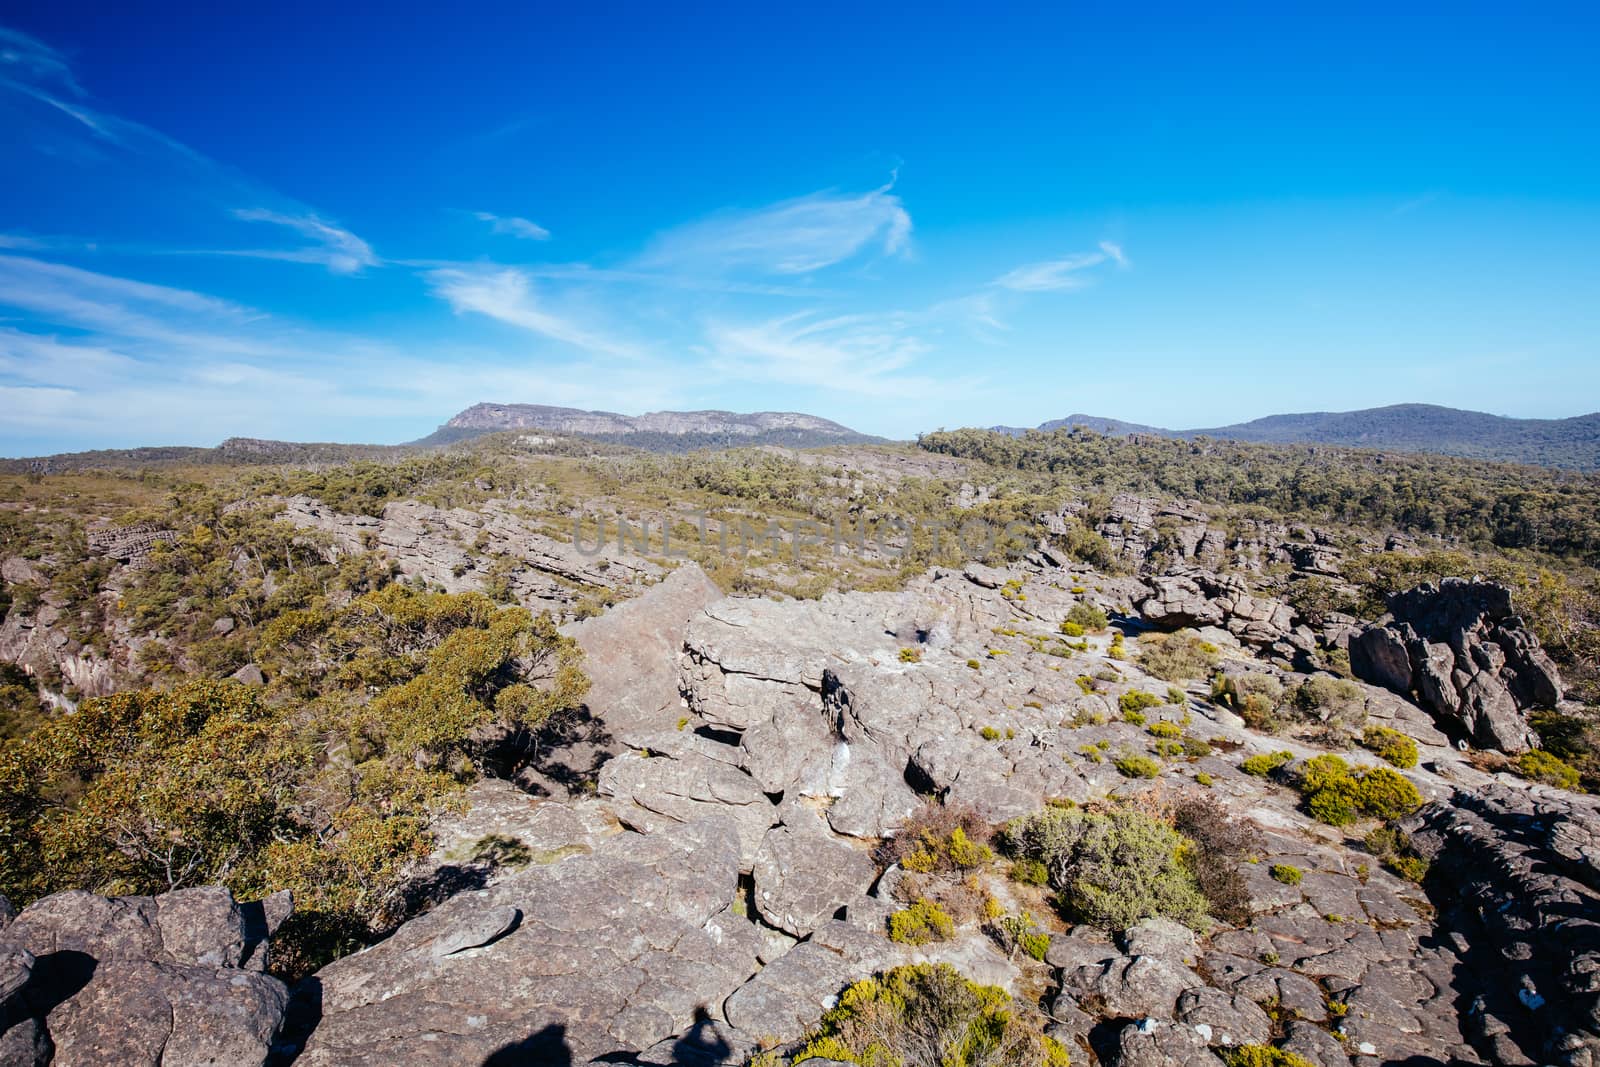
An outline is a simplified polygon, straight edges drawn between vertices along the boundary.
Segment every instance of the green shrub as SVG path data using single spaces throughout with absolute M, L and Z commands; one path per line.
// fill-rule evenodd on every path
M 990 829 L 971 807 L 930 802 L 914 812 L 894 835 L 883 842 L 875 852 L 874 858 L 885 867 L 898 863 L 905 869 L 921 873 L 936 871 L 966 870 L 984 865 L 993 859 L 993 852 L 986 843 Z
M 1391 868 L 1402 877 L 1418 885 L 1422 884 L 1426 877 L 1430 866 L 1428 861 L 1423 857 L 1412 855 L 1393 856 L 1388 862 Z
M 970 669 L 976 671 L 981 670 L 981 664 L 979 660 L 969 658 L 966 662 L 966 666 Z
M 1182 739 L 1182 747 L 1185 755 L 1190 757 L 1197 758 L 1211 755 L 1213 750 L 1212 746 L 1209 742 L 1186 734 Z
M 900 662 L 907 663 L 916 663 L 921 661 L 922 657 L 921 650 L 913 647 L 904 647 L 899 650 L 898 657 Z
M 1273 1046 L 1265 1045 L 1244 1045 L 1231 1048 L 1224 1048 L 1220 1050 L 1224 1063 L 1229 1067 L 1315 1067 L 1310 1061 L 1298 1055 Z
M 1581 787 L 1590 790 L 1600 789 L 1600 722 L 1596 718 L 1596 709 L 1589 709 L 1585 715 L 1567 714 L 1550 710 L 1536 710 L 1528 717 L 1541 738 L 1542 750 L 1568 764 L 1579 772 Z
M 993 726 L 985 725 L 979 730 L 980 734 L 985 740 L 993 742 L 1002 738 L 1002 732 Z
M 1175 723 L 1159 721 L 1149 725 L 1147 732 L 1151 735 L 1158 738 L 1174 739 L 1182 736 L 1182 728 Z
M 809 1059 L 826 1059 L 882 1067 L 936 1064 L 940 1067 L 1069 1067 L 1068 1050 L 1041 1032 L 1042 1020 L 999 988 L 974 984 L 947 964 L 914 964 L 896 968 L 879 977 L 854 983 L 840 995 L 837 1006 L 826 1013 L 817 1029 L 804 1037 L 793 1062 L 800 1064 Z
M 1048 883 L 1048 872 L 1043 863 L 1033 859 L 1020 859 L 1013 862 L 1010 871 L 1010 878 L 1021 884 L 1037 886 L 1042 886 Z
M 1038 961 L 1043 962 L 1050 946 L 1050 935 L 1040 932 L 1022 933 L 1017 939 L 1019 945 L 1025 954 Z
M 1308 760 L 1302 769 L 1299 787 L 1311 814 L 1320 821 L 1335 826 L 1347 825 L 1362 814 L 1390 820 L 1408 814 L 1422 804 L 1422 798 L 1415 786 L 1401 775 L 1387 767 L 1364 768 L 1354 774 L 1341 756 L 1325 754 Z
M 1131 753 L 1127 753 L 1117 757 L 1113 762 L 1118 772 L 1125 777 L 1150 779 L 1158 777 L 1161 771 L 1161 764 L 1147 756 Z
M 1269 872 L 1272 878 L 1281 883 L 1291 886 L 1299 885 L 1304 877 L 1301 869 L 1295 866 L 1287 864 L 1276 864 L 1271 867 Z
M 1085 628 L 1079 623 L 1068 620 L 1063 620 L 1059 626 L 1059 632 L 1068 637 L 1079 638 L 1085 635 Z
M 1119 698 L 1119 707 L 1126 717 L 1130 713 L 1138 713 L 1153 708 L 1160 707 L 1164 701 L 1153 694 L 1139 690 L 1134 690 L 1123 694 Z
M 1155 750 L 1160 757 L 1167 759 L 1174 759 L 1185 754 L 1185 745 L 1178 740 L 1166 739 L 1156 741 Z
M 1294 760 L 1293 752 L 1282 750 L 1271 753 L 1258 754 L 1247 758 L 1240 763 L 1240 770 L 1247 774 L 1260 777 L 1267 777 Z
M 982 866 L 993 860 L 993 853 L 987 844 L 970 839 L 964 829 L 958 826 L 950 832 L 946 853 L 954 866 L 961 870 L 967 870 Z
M 1353 728 L 1362 722 L 1366 715 L 1366 701 L 1364 692 L 1357 684 L 1348 680 L 1324 675 L 1318 675 L 1308 679 L 1297 687 L 1290 698 L 1290 703 L 1303 718 L 1312 718 L 1335 727 Z
M 1142 639 L 1138 662 L 1148 673 L 1167 681 L 1180 681 L 1203 678 L 1215 670 L 1218 662 L 1218 650 L 1216 646 L 1193 635 L 1164 634 L 1149 634 Z
M 1187 704 L 1188 697 L 1184 690 L 1174 687 L 1168 687 L 1166 695 L 1168 704 L 1176 706 L 1183 706 Z
M 1358 801 L 1363 813 L 1382 819 L 1395 819 L 1409 814 L 1422 805 L 1423 799 L 1416 787 L 1402 775 L 1386 767 L 1373 767 L 1358 774 Z
M 1210 788 L 1214 783 L 1214 778 L 1208 773 L 1204 772 L 1200 772 L 1195 775 L 1195 782 L 1204 787 Z
M 1086 675 L 1079 675 L 1075 680 L 1076 684 L 1085 695 L 1089 695 L 1095 693 L 1095 684 L 1094 679 Z
M 1230 675 L 1218 675 L 1212 685 L 1212 699 L 1236 711 L 1250 728 L 1266 732 L 1275 732 L 1283 726 L 1278 713 L 1285 693 L 1281 684 L 1273 675 L 1258 673 Z
M 1012 822 L 1006 829 L 1006 843 L 1016 856 L 1044 864 L 1066 918 L 1119 931 L 1145 918 L 1168 917 L 1202 931 L 1210 927 L 1207 902 L 1186 859 L 1193 846 L 1175 828 L 1132 808 L 1118 807 L 1102 812 L 1052 807 Z
M 921 945 L 936 940 L 945 940 L 953 935 L 955 924 L 950 915 L 935 904 L 924 898 L 919 898 L 910 906 L 892 913 L 888 919 L 888 936 L 891 941 L 912 945 Z
M 1414 740 L 1397 730 L 1377 725 L 1369 725 L 1363 733 L 1360 744 L 1390 764 L 1403 769 L 1415 767 L 1418 762 L 1418 748 Z
M 1518 774 L 1530 780 L 1570 790 L 1578 787 L 1580 779 L 1579 773 L 1575 768 L 1548 752 L 1537 749 L 1532 749 L 1520 754 L 1515 762 Z
M 1082 632 L 1099 633 L 1108 627 L 1108 617 L 1104 611 L 1084 601 L 1078 601 L 1069 611 L 1065 621 L 1080 627 Z

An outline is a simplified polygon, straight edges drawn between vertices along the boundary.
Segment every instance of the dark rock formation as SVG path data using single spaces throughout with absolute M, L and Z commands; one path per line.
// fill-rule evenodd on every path
M 1496 785 L 1457 793 L 1450 802 L 1430 804 L 1404 823 L 1416 848 L 1433 861 L 1431 878 L 1444 925 L 1471 944 L 1465 958 L 1482 977 L 1483 994 L 1465 1013 L 1477 1031 L 1477 1041 L 1501 1063 L 1530 1062 L 1588 1067 L 1600 1062 L 1600 804 L 1589 798 Z
M 289 994 L 281 982 L 265 975 L 267 938 L 290 912 L 287 892 L 255 904 L 237 904 L 225 888 L 203 886 L 152 897 L 107 898 L 76 890 L 38 900 L 0 930 L 0 1062 L 9 1065 L 100 1063 L 137 1065 L 264 1064 L 284 1018 Z
M 1561 698 L 1561 680 L 1557 668 L 1512 608 L 1511 590 L 1494 582 L 1447 578 L 1437 585 L 1425 584 L 1394 596 L 1389 603 L 1389 613 L 1355 637 L 1350 644 L 1351 667 L 1358 677 L 1402 694 L 1413 694 L 1447 728 L 1461 734 L 1477 746 L 1517 753 L 1539 743 L 1525 716 L 1529 708 L 1554 706 Z

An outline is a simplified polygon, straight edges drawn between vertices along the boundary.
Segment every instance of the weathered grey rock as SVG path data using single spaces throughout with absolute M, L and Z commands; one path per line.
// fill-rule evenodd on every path
M 90 553 L 106 556 L 126 565 L 140 566 L 146 563 L 156 544 L 176 542 L 176 531 L 162 529 L 150 523 L 133 523 L 126 525 L 106 524 L 89 528 L 85 533 Z
M 732 815 L 738 828 L 741 847 L 741 869 L 750 870 L 767 830 L 777 819 L 777 808 L 750 776 L 734 767 L 690 750 L 679 757 L 625 754 L 612 759 L 601 770 L 599 792 L 616 800 L 616 815 L 626 826 L 650 834 L 714 815 Z
M 1130 956 L 1150 955 L 1176 960 L 1181 962 L 1194 959 L 1196 944 L 1193 931 L 1182 924 L 1166 918 L 1148 918 L 1139 921 L 1121 933 L 1120 939 L 1124 952 Z
M 698 1007 L 716 1013 L 726 994 L 756 970 L 757 933 L 749 923 L 730 912 L 740 867 L 738 830 L 733 820 L 722 816 L 645 835 L 625 834 L 608 839 L 593 853 L 548 866 L 530 866 L 481 892 L 455 898 L 404 925 L 388 940 L 318 971 L 322 1017 L 297 1062 L 305 1065 L 481 1062 L 497 1052 L 524 1057 L 562 1043 L 575 1062 L 604 1053 L 645 1050 L 692 1027 Z M 486 944 L 440 956 L 434 951 L 441 938 L 482 919 L 489 909 L 511 907 L 523 913 L 515 928 Z
M 27 983 L 32 973 L 36 958 L 24 948 L 13 948 L 0 955 L 0 1008 Z
M 280 519 L 302 528 L 322 531 L 331 540 L 333 554 L 375 550 L 394 560 L 404 577 L 421 579 L 455 593 L 483 587 L 487 561 L 498 555 L 509 556 L 523 564 L 508 576 L 512 593 L 520 603 L 531 608 L 567 606 L 575 601 L 574 585 L 629 590 L 663 575 L 663 569 L 617 543 L 614 524 L 608 527 L 612 536 L 595 546 L 591 526 L 581 546 L 533 532 L 512 501 L 489 500 L 475 510 L 438 508 L 411 500 L 388 503 L 381 517 L 343 514 L 306 495 L 285 498 Z
M 1417 849 L 1432 860 L 1432 876 L 1444 888 L 1440 898 L 1452 902 L 1445 920 L 1480 950 L 1470 954 L 1484 991 L 1485 1011 L 1503 1021 L 1518 1045 L 1537 1054 L 1542 1062 L 1574 1066 L 1600 1063 L 1600 878 L 1596 877 L 1595 856 L 1600 854 L 1600 808 L 1592 798 L 1495 786 L 1458 791 L 1448 803 L 1432 803 L 1402 823 Z
M 1151 595 L 1137 605 L 1140 612 L 1148 622 L 1165 629 L 1178 629 L 1210 625 L 1222 625 L 1226 620 L 1226 614 L 1221 606 L 1213 601 L 1192 577 L 1184 576 L 1166 576 L 1151 580 Z
M 1266 1043 L 1272 1035 L 1273 1025 L 1271 1018 L 1249 998 L 1206 987 L 1185 990 L 1177 1000 L 1175 1015 L 1176 1021 L 1193 1028 L 1211 1045 L 1229 1046 Z
M 1105 1061 L 1108 1067 L 1218 1067 L 1223 1061 L 1207 1047 L 1207 1042 L 1193 1027 L 1152 1018 L 1126 1024 L 1117 1034 L 1115 1043 Z
M 1353 672 L 1360 678 L 1398 693 L 1409 694 L 1413 687 L 1414 674 L 1406 644 L 1398 632 L 1385 626 L 1372 626 L 1364 630 L 1350 642 L 1349 650 Z
M 521 911 L 513 906 L 491 904 L 474 913 L 465 914 L 459 918 L 457 924 L 437 937 L 432 946 L 433 956 L 443 957 L 466 950 L 485 946 L 515 929 L 521 918 Z
M 258 686 L 265 684 L 264 674 L 258 665 L 252 663 L 245 665 L 228 676 L 247 685 Z
M 1179 998 L 1185 990 L 1205 986 L 1204 980 L 1180 962 L 1149 956 L 1119 956 L 1098 965 L 1089 965 L 1062 974 L 1062 990 L 1081 1001 L 1092 996 L 1105 1005 L 1106 1013 L 1117 1016 L 1172 1019 Z
M 684 1033 L 661 1041 L 628 1062 L 663 1067 L 743 1067 L 757 1047 L 755 1042 L 734 1030 L 725 1023 L 712 1019 L 708 1015 Z M 825 1062 L 813 1059 L 807 1062 L 815 1065 Z
M 46 1025 L 55 1050 L 54 1063 L 108 1063 L 170 1067 L 228 1064 L 264 1064 L 288 1004 L 288 992 L 280 981 L 263 975 L 223 968 L 190 967 L 135 960 L 112 959 L 98 962 L 88 984 L 48 1014 Z
M 759 912 L 770 924 L 803 938 L 850 900 L 861 897 L 876 877 L 876 865 L 864 849 L 857 849 L 830 835 L 824 826 L 807 827 L 802 823 L 797 826 L 785 825 L 773 828 L 766 835 L 754 864 L 754 899 Z
M 56 1063 L 180 1064 L 264 1064 L 284 1018 L 289 995 L 282 983 L 259 972 L 267 962 L 263 943 L 287 912 L 286 896 L 271 903 L 238 905 L 224 888 L 200 887 L 153 897 L 106 898 L 75 890 L 46 898 L 26 909 L 0 933 L 0 984 L 14 987 L 0 1001 L 9 1024 L 0 1043 L 4 1063 L 46 1062 L 50 1054 Z
M 690 618 L 723 595 L 696 563 L 686 562 L 639 596 L 614 606 L 603 614 L 571 625 L 566 632 L 577 641 L 590 665 L 591 687 L 584 702 L 619 742 L 638 748 L 649 747 L 655 734 L 674 729 L 682 714 L 678 678 L 678 660 Z
M 770 1036 L 782 1040 L 796 1039 L 814 1025 L 821 1013 L 836 1003 L 836 996 L 853 981 L 910 960 L 906 949 L 888 941 L 881 930 L 865 930 L 841 920 L 832 920 L 817 929 L 810 940 L 801 943 L 762 970 L 728 997 L 724 1008 L 728 1022 L 742 1033 L 755 1037 Z
M 1345 1046 L 1338 1038 L 1311 1022 L 1296 1020 L 1289 1023 L 1281 1047 L 1287 1052 L 1300 1056 L 1316 1067 L 1348 1067 L 1350 1060 Z
M 1423 703 L 1445 727 L 1461 732 L 1478 746 L 1517 753 L 1539 742 L 1525 717 L 1528 708 L 1555 706 L 1562 690 L 1559 672 L 1521 620 L 1512 613 L 1511 590 L 1500 583 L 1448 578 L 1435 585 L 1427 583 L 1391 597 L 1388 616 L 1363 631 L 1350 645 L 1352 670 L 1361 678 L 1403 694 L 1415 689 Z

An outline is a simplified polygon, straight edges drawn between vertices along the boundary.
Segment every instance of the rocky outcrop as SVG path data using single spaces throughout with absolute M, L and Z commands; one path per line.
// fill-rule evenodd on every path
M 1350 644 L 1351 667 L 1358 677 L 1402 694 L 1414 694 L 1445 728 L 1481 747 L 1519 753 L 1539 742 L 1525 715 L 1530 708 L 1555 706 L 1562 697 L 1560 674 L 1533 634 L 1513 611 L 1511 592 L 1506 586 L 1487 581 L 1447 578 L 1437 585 L 1425 584 L 1392 597 L 1387 615 L 1362 631 Z
M 720 1018 L 722 997 L 756 970 L 757 934 L 749 922 L 733 913 L 739 866 L 739 837 L 731 820 L 714 818 L 652 834 L 615 836 L 594 852 L 528 868 L 482 891 L 463 893 L 405 925 L 386 941 L 325 967 L 298 994 L 320 1010 L 320 1019 L 297 1062 L 308 1067 L 437 1063 L 584 1062 L 601 1054 L 639 1052 L 692 1027 L 698 1012 Z
M 688 561 L 634 599 L 617 605 L 602 615 L 570 625 L 565 631 L 577 641 L 591 666 L 591 687 L 585 699 L 588 707 L 618 741 L 637 748 L 659 747 L 657 735 L 676 728 L 684 703 L 680 695 L 677 660 L 690 619 L 723 595 L 697 564 Z
M 1480 1040 L 1503 1063 L 1527 1062 L 1589 1067 L 1600 1062 L 1600 805 L 1590 798 L 1496 785 L 1458 792 L 1449 802 L 1430 805 L 1405 822 L 1414 847 L 1432 860 L 1435 897 L 1446 911 L 1441 920 L 1470 946 L 1465 959 L 1480 976 L 1484 994 L 1465 1011 Z
M 1308 630 L 1296 630 L 1293 609 L 1276 599 L 1252 594 L 1249 584 L 1238 576 L 1217 574 L 1194 568 L 1149 579 L 1150 593 L 1135 604 L 1146 621 L 1159 629 L 1169 630 L 1216 625 L 1225 629 L 1243 643 L 1259 648 L 1273 648 L 1283 654 L 1310 653 L 1318 647 L 1317 636 Z
M 593 547 L 586 541 L 582 550 L 572 543 L 533 532 L 508 501 L 491 500 L 475 510 L 439 508 L 409 500 L 387 504 L 381 517 L 340 513 L 306 495 L 285 498 L 280 519 L 302 528 L 328 533 L 337 551 L 347 553 L 374 549 L 394 560 L 404 577 L 419 579 L 453 592 L 482 589 L 494 557 L 509 556 L 519 564 L 507 576 L 512 594 L 525 606 L 535 609 L 566 606 L 576 600 L 573 584 L 628 591 L 663 576 L 664 569 L 619 547 L 612 524 L 613 539 Z
M 237 904 L 225 889 L 205 886 L 152 897 L 107 898 L 72 890 L 33 903 L 0 931 L 0 1060 L 9 1064 L 111 1063 L 171 1067 L 180 1065 L 265 1063 L 284 1019 L 289 994 L 281 982 L 264 974 L 269 936 L 291 911 L 287 892 L 255 904 Z
M 149 523 L 134 523 L 126 525 L 106 524 L 89 528 L 86 534 L 88 548 L 91 554 L 102 555 L 128 565 L 139 566 L 144 564 L 157 543 L 175 543 L 177 536 L 175 531 L 164 529 Z

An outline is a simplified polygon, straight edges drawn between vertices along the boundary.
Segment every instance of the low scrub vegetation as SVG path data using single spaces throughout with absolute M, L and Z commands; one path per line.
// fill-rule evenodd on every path
M 1300 771 L 1299 788 L 1309 812 L 1319 821 L 1337 826 L 1347 825 L 1363 815 L 1389 820 L 1407 815 L 1421 805 L 1422 797 L 1414 785 L 1400 774 L 1386 767 L 1352 769 L 1344 759 L 1334 754 L 1324 754 L 1308 759 Z
M 1170 918 L 1202 931 L 1210 927 L 1209 907 L 1189 859 L 1194 845 L 1169 823 L 1129 807 L 1118 806 L 1103 810 L 1050 808 L 1007 825 L 1006 845 L 1018 858 L 1043 864 L 1067 919 L 1120 931 L 1149 916 Z
M 1374 725 L 1369 725 L 1363 733 L 1360 744 L 1393 766 L 1403 769 L 1415 767 L 1418 762 L 1418 746 L 1412 738 L 1392 728 Z
M 837 1006 L 826 1013 L 817 1029 L 803 1041 L 793 1061 L 798 1064 L 810 1059 L 830 1059 L 866 1065 L 919 1064 L 941 1067 L 1069 1067 L 1068 1050 L 1041 1032 L 1042 1019 L 997 987 L 974 984 L 947 964 L 916 964 L 896 968 L 879 977 L 855 983 L 840 995 Z
M 1547 751 L 1533 749 L 1520 754 L 1515 761 L 1515 768 L 1522 777 L 1548 785 L 1571 790 L 1578 787 L 1581 778 L 1578 770 Z
M 167 690 L 133 690 L 83 702 L 76 714 L 51 718 L 0 748 L 0 892 L 19 905 L 60 889 L 83 888 L 106 894 L 145 894 L 220 882 L 247 900 L 286 887 L 295 892 L 297 910 L 280 935 L 276 958 L 287 973 L 305 970 L 385 930 L 402 916 L 402 871 L 432 848 L 428 828 L 433 812 L 451 805 L 490 755 L 478 739 L 486 726 L 515 745 L 579 702 L 587 689 L 579 651 L 546 617 L 496 605 L 480 594 L 426 594 L 393 584 L 336 608 L 318 597 L 309 607 L 280 613 L 269 625 L 280 684 L 274 693 L 233 681 L 194 680 Z M 551 682 L 535 687 L 523 678 L 544 675 Z
M 1149 634 L 1141 639 L 1137 662 L 1150 674 L 1165 681 L 1176 682 L 1207 678 L 1217 667 L 1219 650 L 1216 646 L 1192 634 Z
M 948 939 L 954 934 L 955 921 L 944 909 L 924 898 L 919 898 L 908 907 L 894 912 L 888 917 L 888 938 L 893 941 L 914 946 Z

